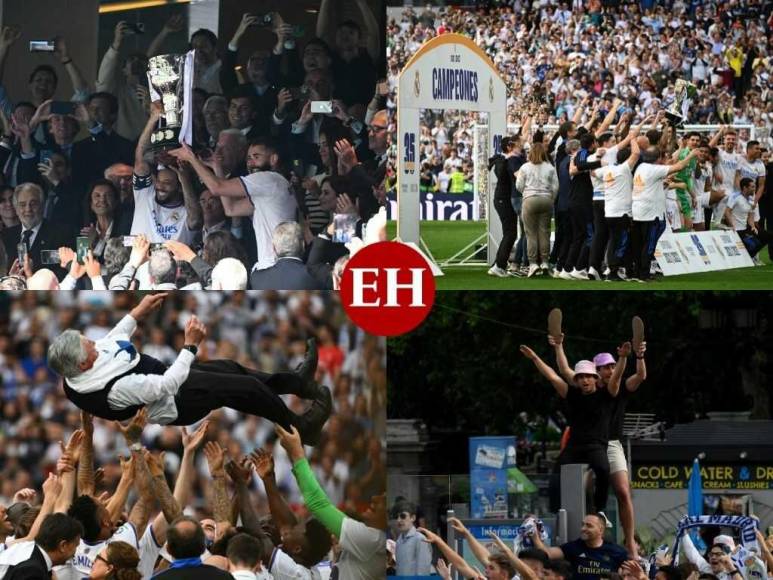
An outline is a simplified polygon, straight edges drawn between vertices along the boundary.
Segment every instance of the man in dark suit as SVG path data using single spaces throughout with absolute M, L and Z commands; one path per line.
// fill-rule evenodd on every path
M 51 223 L 43 219 L 44 194 L 41 188 L 36 184 L 26 183 L 16 187 L 13 198 L 14 206 L 21 223 L 14 227 L 3 230 L 2 237 L 8 258 L 8 263 L 12 264 L 18 257 L 17 247 L 23 243 L 30 258 L 33 270 L 37 270 L 43 266 L 41 256 L 42 250 L 56 250 L 63 246 L 73 246 L 74 236 L 70 228 Z M 48 265 L 60 278 L 65 274 L 58 264 Z
M 181 516 L 172 523 L 168 531 L 167 540 L 167 548 L 170 555 L 175 559 L 171 568 L 155 576 L 158 580 L 233 580 L 233 576 L 227 572 L 213 566 L 202 564 L 200 558 L 205 550 L 205 536 L 202 526 L 195 518 L 188 516 Z
M 30 542 L 20 542 L 7 549 L 0 558 L 0 576 L 5 580 L 49 580 L 52 576 L 51 571 L 54 566 L 62 565 L 73 557 L 83 532 L 81 524 L 73 518 L 63 513 L 56 513 L 48 516 L 44 519 L 34 543 Z
M 312 276 L 302 260 L 303 248 L 302 234 L 300 226 L 294 222 L 285 222 L 279 224 L 275 229 L 272 236 L 272 242 L 277 258 L 276 263 L 269 268 L 253 271 L 250 280 L 251 289 L 302 290 L 314 290 L 323 289 L 319 281 Z

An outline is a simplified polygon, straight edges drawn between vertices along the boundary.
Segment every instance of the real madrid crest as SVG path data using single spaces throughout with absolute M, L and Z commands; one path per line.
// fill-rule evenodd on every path
M 420 75 L 419 71 L 416 71 L 415 75 L 414 84 L 414 92 L 417 99 L 420 95 L 421 87 L 420 79 Z
M 489 92 L 490 102 L 493 103 L 494 99 L 494 88 L 493 77 L 489 77 Z
M 174 221 L 178 221 L 180 218 L 180 214 L 176 211 L 171 214 L 171 219 Z

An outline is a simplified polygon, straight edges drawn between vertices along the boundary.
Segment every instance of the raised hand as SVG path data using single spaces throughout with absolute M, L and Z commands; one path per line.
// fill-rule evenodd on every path
M 519 349 L 522 354 L 531 360 L 535 360 L 537 357 L 536 353 L 530 348 L 529 347 L 525 345 L 521 345 Z
M 209 419 L 205 419 L 192 434 L 189 434 L 186 427 L 182 427 L 182 440 L 184 451 L 188 453 L 194 452 L 199 448 L 205 437 L 210 423 Z
M 447 565 L 443 558 L 439 558 L 436 565 L 438 573 L 443 580 L 452 580 L 452 564 Z
M 18 491 L 14 494 L 12 502 L 14 503 L 19 502 L 24 502 L 31 503 L 34 499 L 36 495 L 36 490 L 29 488 L 25 488 Z
M 164 247 L 171 252 L 175 260 L 179 261 L 190 262 L 196 257 L 196 253 L 188 246 L 181 242 L 173 240 L 164 241 Z
M 253 451 L 250 455 L 249 458 L 256 472 L 261 479 L 265 479 L 274 476 L 274 466 L 273 455 L 264 449 L 258 448 Z
M 225 465 L 226 472 L 234 483 L 242 483 L 248 485 L 251 479 L 251 470 L 248 458 L 246 456 L 238 460 L 229 459 Z
M 224 465 L 225 453 L 223 448 L 218 443 L 210 441 L 204 447 L 204 453 L 208 463 L 210 473 L 213 477 L 217 475 L 224 475 Z
M 148 259 L 148 254 L 150 246 L 150 242 L 144 234 L 139 234 L 134 238 L 129 261 L 135 268 L 137 268 Z
M 114 37 L 113 41 L 112 46 L 117 51 L 121 46 L 125 37 L 131 34 L 134 34 L 134 32 L 131 28 L 126 21 L 119 21 L 114 30 Z
M 157 454 L 154 454 L 147 450 L 144 450 L 144 456 L 149 470 L 152 477 L 164 476 L 164 462 L 165 452 L 161 452 Z
M 179 13 L 171 16 L 164 25 L 163 30 L 168 33 L 172 33 L 182 31 L 184 27 L 184 18 L 183 14 Z
M 338 160 L 338 170 L 340 175 L 346 175 L 359 163 L 354 149 L 347 139 L 343 139 L 336 142 L 334 150 Z
M 344 193 L 336 197 L 336 204 L 335 213 L 340 214 L 357 214 L 357 209 L 355 205 L 348 194 Z
M 631 354 L 632 348 L 631 342 L 624 342 L 621 346 L 617 348 L 618 356 L 626 358 Z
M 135 471 L 133 456 L 126 458 L 120 455 L 118 457 L 121 470 L 122 476 L 132 480 L 134 479 Z
M 292 426 L 289 432 L 284 429 L 278 424 L 275 424 L 275 431 L 279 437 L 281 445 L 286 451 L 292 462 L 305 458 L 305 454 L 303 448 L 300 435 L 296 428 Z
M 437 543 L 442 539 L 438 535 L 434 533 L 423 527 L 416 528 L 420 533 L 424 535 L 424 541 L 428 543 L 433 544 Z
M 185 344 L 198 346 L 207 336 L 206 326 L 194 315 L 188 321 L 185 328 L 184 335 Z
M 147 407 L 142 407 L 131 420 L 125 428 L 120 422 L 116 421 L 115 423 L 118 429 L 123 435 L 128 445 L 139 442 L 144 428 L 147 423 Z
M 80 451 L 81 443 L 85 435 L 83 430 L 79 429 L 74 431 L 67 443 L 66 446 L 60 441 L 60 447 L 63 455 L 67 455 L 71 460 L 74 466 L 78 462 L 80 455 Z
M 461 534 L 467 535 L 468 530 L 466 527 L 459 519 L 453 517 L 448 519 L 448 522 L 452 525 L 453 529 Z
M 98 278 L 101 274 L 101 265 L 98 259 L 93 256 L 93 250 L 88 250 L 87 254 L 84 259 L 84 266 L 86 273 L 89 278 Z
M 150 294 L 146 294 L 135 308 L 131 312 L 132 316 L 138 321 L 144 320 L 146 317 L 160 309 L 168 293 L 164 292 L 165 293 Z
M 8 26 L 4 26 L 0 32 L 0 48 L 7 50 L 11 46 L 19 39 L 21 35 L 21 31 L 13 27 Z
M 240 22 L 231 40 L 231 43 L 238 46 L 239 42 L 242 37 L 246 32 L 248 28 L 257 22 L 257 17 L 249 13 L 244 13 Z
M 54 499 L 62 492 L 62 482 L 60 477 L 54 473 L 50 473 L 47 479 L 43 482 L 42 487 L 44 499 Z
M 557 346 L 562 344 L 564 339 L 564 334 L 562 333 L 561 335 L 556 337 L 557 336 L 548 335 L 548 341 L 551 346 Z

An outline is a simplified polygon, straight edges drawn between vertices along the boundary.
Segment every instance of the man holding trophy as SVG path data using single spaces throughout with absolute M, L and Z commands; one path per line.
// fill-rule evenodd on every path
M 191 112 L 194 57 L 194 51 L 182 55 L 160 55 L 150 59 L 148 75 L 152 103 L 150 116 L 136 147 L 133 183 L 135 210 L 131 231 L 132 235 L 146 234 L 151 243 L 162 243 L 170 240 L 179 241 L 190 246 L 195 244 L 200 236 L 202 220 L 201 209 L 193 187 L 189 170 L 167 154 L 167 150 L 179 148 L 180 143 L 192 143 L 192 116 Z M 149 150 L 153 155 L 153 166 L 148 162 L 145 157 Z M 161 162 L 161 166 L 156 165 L 157 160 Z

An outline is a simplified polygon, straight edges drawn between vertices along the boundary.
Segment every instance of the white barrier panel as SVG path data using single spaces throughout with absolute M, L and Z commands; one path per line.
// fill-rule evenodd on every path
M 658 242 L 655 253 L 655 257 L 665 276 L 748 267 L 753 267 L 754 264 L 738 234 L 734 231 L 728 230 L 713 230 L 700 232 L 664 233 Z
M 488 114 L 489 132 L 483 149 L 487 155 L 500 151 L 502 139 L 506 131 L 506 87 L 496 68 L 489 58 L 470 38 L 456 34 L 442 34 L 424 43 L 413 55 L 401 72 L 398 83 L 397 118 L 397 171 L 398 213 L 397 236 L 400 241 L 420 244 L 419 221 L 419 183 L 420 179 L 418 151 L 419 115 L 421 109 L 469 111 Z M 489 261 L 492 261 L 496 248 L 492 241 L 501 239 L 502 231 L 499 218 L 489 219 L 489 238 L 488 245 Z M 487 197 L 480 196 L 487 204 L 489 218 L 493 213 L 493 189 L 496 180 L 491 178 Z

